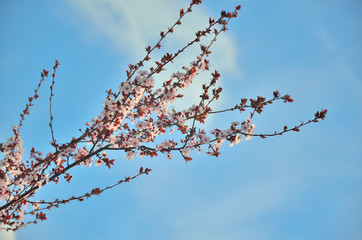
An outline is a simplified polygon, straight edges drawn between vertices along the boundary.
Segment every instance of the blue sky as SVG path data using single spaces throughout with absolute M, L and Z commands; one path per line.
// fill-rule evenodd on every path
M 248 239 L 252 240 L 315 239 L 362 239 L 362 207 L 362 149 L 362 107 L 362 49 L 361 2 L 357 0 L 316 0 L 236 1 L 206 1 L 195 10 L 165 45 L 165 51 L 173 51 L 191 38 L 197 27 L 206 24 L 209 16 L 217 17 L 221 9 L 231 9 L 240 3 L 243 7 L 238 18 L 230 24 L 230 31 L 220 37 L 211 60 L 212 67 L 221 71 L 224 96 L 217 107 L 234 105 L 242 97 L 270 96 L 275 89 L 290 94 L 295 101 L 291 104 L 275 104 L 255 119 L 256 131 L 261 133 L 279 130 L 286 124 L 291 126 L 313 117 L 314 112 L 323 108 L 328 110 L 327 120 L 305 127 L 300 132 L 267 139 L 253 139 L 230 148 L 225 145 L 219 158 L 210 158 L 202 154 L 187 164 L 178 156 L 170 161 L 165 158 L 125 160 L 123 153 L 114 154 L 118 164 L 111 170 L 104 168 L 82 168 L 71 170 L 74 178 L 73 184 L 51 184 L 40 191 L 39 196 L 48 199 L 82 193 L 97 186 L 105 186 L 137 172 L 140 166 L 152 168 L 151 174 L 84 202 L 71 204 L 49 212 L 47 221 L 16 232 L 16 239 L 162 239 Z M 117 87 L 124 79 L 126 66 L 139 60 L 144 55 L 144 47 L 155 42 L 160 32 L 175 20 L 180 8 L 186 7 L 188 1 L 149 0 L 121 1 L 112 0 L 44 1 L 0 1 L 0 143 L 11 135 L 11 126 L 18 123 L 19 115 L 37 83 L 43 68 L 50 70 L 56 58 L 60 63 L 55 83 L 54 113 L 55 134 L 60 141 L 66 141 L 78 133 L 77 129 L 100 112 L 106 90 Z M 35 147 L 44 152 L 50 151 L 49 112 L 48 100 L 49 92 L 47 82 L 40 91 L 40 97 L 24 125 L 22 132 L 26 148 Z M 191 50 L 181 57 L 163 78 L 191 60 L 198 52 Z M 208 128 L 225 126 L 228 119 L 240 120 L 240 115 L 229 115 L 209 121 Z M 178 106 L 190 104 L 197 88 L 189 90 L 187 99 Z M 14 239 L 12 234 L 0 233 L 3 239 Z

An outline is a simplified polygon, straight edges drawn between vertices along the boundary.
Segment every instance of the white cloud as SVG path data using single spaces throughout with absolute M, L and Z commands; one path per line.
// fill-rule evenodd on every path
M 139 61 L 145 54 L 145 46 L 154 44 L 159 38 L 160 30 L 165 31 L 169 27 L 177 20 L 180 8 L 186 8 L 188 3 L 183 1 L 153 0 L 152 1 L 146 0 L 122 1 L 114 0 L 84 0 L 74 1 L 68 0 L 67 3 L 74 9 L 76 13 L 82 20 L 84 24 L 76 24 L 81 28 L 81 32 L 89 37 L 101 42 L 104 47 L 111 48 L 114 52 L 127 53 L 130 57 L 131 61 Z M 165 52 L 175 52 L 194 38 L 194 33 L 198 30 L 203 29 L 208 25 L 208 21 L 210 14 L 206 13 L 202 5 L 195 7 L 192 13 L 185 17 L 181 26 L 177 26 L 174 34 L 170 35 L 164 44 L 167 44 L 161 51 L 153 55 L 153 60 L 158 59 Z M 212 49 L 211 62 L 212 68 L 215 68 L 223 74 L 232 75 L 239 75 L 241 71 L 239 66 L 237 66 L 237 56 L 238 48 L 235 40 L 227 32 L 222 34 Z M 174 65 L 166 67 L 168 71 L 158 76 L 163 80 L 167 80 L 171 73 L 181 69 L 181 66 L 188 65 L 200 53 L 198 44 L 187 52 L 180 55 Z M 183 102 L 183 106 L 191 105 L 195 99 L 190 96 L 198 96 L 197 92 L 201 87 L 201 83 L 188 90 Z M 205 75 L 205 80 L 208 80 L 210 75 Z
M 232 192 L 225 192 L 220 199 L 212 199 L 202 198 L 199 202 L 195 201 L 193 206 L 184 214 L 176 218 L 172 219 L 172 224 L 175 229 L 175 235 L 173 239 L 265 239 L 269 239 L 267 229 L 263 232 L 258 231 L 252 223 L 261 224 L 257 220 L 266 214 L 277 211 L 283 208 L 285 203 L 291 200 L 289 195 L 296 186 L 296 183 L 287 179 L 282 178 L 280 179 L 270 179 L 241 187 Z
M 3 240 L 15 240 L 15 233 L 12 231 L 10 231 L 0 230 L 0 239 Z

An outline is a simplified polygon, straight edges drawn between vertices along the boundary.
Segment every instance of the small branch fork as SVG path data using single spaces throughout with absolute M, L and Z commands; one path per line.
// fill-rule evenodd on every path
M 151 170 L 150 168 L 143 169 L 143 167 L 141 167 L 138 174 L 135 175 L 131 177 L 126 177 L 123 179 L 118 181 L 114 184 L 107 187 L 105 187 L 101 189 L 97 187 L 92 189 L 91 191 L 77 197 L 73 196 L 67 199 L 62 200 L 56 199 L 52 201 L 45 201 L 43 200 L 39 202 L 27 201 L 26 202 L 31 204 L 36 207 L 33 207 L 34 210 L 30 211 L 24 214 L 26 215 L 28 214 L 33 215 L 37 213 L 39 217 L 36 218 L 42 221 L 47 219 L 46 218 L 46 214 L 40 211 L 44 210 L 48 210 L 54 207 L 58 208 L 59 206 L 63 204 L 70 203 L 73 201 L 77 200 L 81 202 L 84 201 L 85 198 L 88 199 L 93 196 L 98 195 L 99 195 L 103 192 L 113 188 L 123 183 L 127 183 L 144 174 L 148 175 Z M 33 221 L 26 222 L 25 225 L 37 223 L 36 219 L 35 222 Z M 41 205 L 46 205 L 48 206 L 38 208 Z

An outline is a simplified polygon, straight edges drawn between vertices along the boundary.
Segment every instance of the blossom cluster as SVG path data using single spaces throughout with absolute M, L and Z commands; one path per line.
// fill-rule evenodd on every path
M 146 56 L 136 64 L 130 64 L 125 81 L 120 83 L 118 89 L 108 91 L 100 114 L 85 124 L 85 128 L 78 137 L 72 137 L 67 143 L 59 143 L 54 136 L 52 122 L 53 118 L 51 107 L 55 74 L 59 64 L 58 60 L 53 68 L 50 103 L 50 128 L 52 136 L 50 143 L 54 150 L 46 155 L 31 148 L 29 160 L 23 161 L 24 152 L 20 129 L 34 99 L 38 98 L 37 91 L 49 71 L 43 70 L 38 88 L 21 115 L 20 124 L 13 129 L 14 135 L 6 142 L 0 144 L 0 150 L 4 157 L 0 161 L 0 203 L 0 223 L 7 229 L 15 230 L 46 219 L 44 211 L 75 200 L 81 201 L 92 196 L 97 195 L 122 183 L 128 182 L 143 174 L 148 175 L 151 169 L 142 167 L 134 177 L 127 177 L 110 186 L 103 188 L 93 188 L 91 191 L 77 197 L 73 196 L 67 199 L 49 201 L 38 199 L 36 193 L 42 186 L 53 182 L 57 183 L 63 177 L 67 182 L 71 182 L 72 176 L 68 171 L 75 166 L 87 167 L 104 165 L 111 168 L 115 160 L 108 157 L 107 151 L 123 151 L 126 159 L 130 160 L 136 157 L 153 157 L 163 154 L 170 159 L 179 154 L 186 162 L 192 160 L 192 152 L 196 150 L 201 153 L 204 147 L 207 155 L 218 157 L 223 143 L 228 142 L 231 147 L 238 143 L 244 138 L 248 140 L 255 136 L 263 138 L 280 135 L 289 131 L 297 131 L 300 127 L 325 118 L 326 110 L 322 110 L 312 119 L 292 128 L 285 128 L 281 131 L 270 134 L 254 134 L 255 126 L 252 120 L 256 113 L 260 114 L 266 106 L 276 101 L 293 102 L 289 95 L 281 96 L 278 91 L 274 92 L 272 98 L 241 99 L 240 103 L 233 107 L 219 110 L 212 110 L 212 103 L 218 100 L 222 90 L 217 84 L 221 74 L 216 70 L 212 71 L 210 80 L 202 86 L 200 98 L 195 104 L 178 111 L 170 107 L 170 104 L 183 97 L 180 90 L 187 89 L 193 82 L 201 71 L 210 71 L 209 62 L 210 49 L 220 33 L 225 32 L 229 21 L 236 16 L 241 7 L 237 6 L 232 12 L 222 11 L 218 19 L 209 18 L 209 25 L 203 30 L 198 31 L 193 40 L 174 53 L 167 53 L 149 69 L 144 69 L 144 63 L 150 61 L 152 52 L 162 47 L 161 43 L 167 35 L 171 34 L 186 14 L 191 12 L 193 7 L 200 4 L 202 0 L 192 0 L 188 8 L 180 10 L 179 19 L 165 32 L 161 32 L 159 41 L 153 46 L 146 47 Z M 161 72 L 191 45 L 199 43 L 201 38 L 212 37 L 208 45 L 200 45 L 200 53 L 189 65 L 174 73 L 159 88 L 155 87 L 156 76 Z M 250 117 L 238 117 L 237 121 L 233 121 L 227 129 L 214 129 L 206 132 L 203 126 L 207 118 L 212 115 L 237 110 L 241 114 L 250 109 Z M 26 221 L 25 215 L 30 217 Z

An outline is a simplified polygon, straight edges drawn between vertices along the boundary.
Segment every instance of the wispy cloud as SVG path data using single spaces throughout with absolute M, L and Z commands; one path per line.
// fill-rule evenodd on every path
M 15 233 L 12 231 L 10 231 L 0 230 L 0 239 L 3 240 L 15 240 Z
M 177 2 L 165 0 L 156 0 L 152 1 L 144 0 L 128 1 L 106 0 L 80 0 L 78 1 L 67 1 L 70 6 L 87 22 L 88 26 L 84 31 L 96 31 L 101 36 L 106 37 L 106 41 L 110 42 L 116 51 L 126 51 L 132 55 L 136 54 L 140 56 L 144 55 L 146 46 L 158 39 L 160 30 L 167 30 L 171 23 L 178 18 L 178 12 L 179 8 L 188 6 L 182 1 Z M 194 32 L 199 29 L 206 26 L 210 14 L 206 13 L 202 8 L 196 6 L 192 14 L 184 20 L 182 26 L 177 28 L 182 30 L 176 30 L 172 38 L 173 46 L 185 44 L 194 36 Z M 218 40 L 218 45 L 223 47 L 213 52 L 217 57 L 215 64 L 230 72 L 238 71 L 236 64 L 236 53 L 237 45 L 234 39 L 230 35 L 226 33 Z
M 158 176 L 153 176 L 152 183 L 145 183 L 137 189 L 139 208 L 145 216 L 158 216 L 160 222 L 167 221 L 168 239 L 178 240 L 185 239 L 224 239 L 228 240 L 247 239 L 259 240 L 270 239 L 278 239 L 270 236 L 277 234 L 267 226 L 263 226 L 265 219 L 276 213 L 285 212 L 285 208 L 299 196 L 301 189 L 305 188 L 304 180 L 307 173 L 295 172 L 279 172 L 253 180 L 249 179 L 237 178 L 240 182 L 237 187 L 221 186 L 209 187 L 214 183 L 210 174 L 208 183 L 193 179 L 191 184 L 185 177 L 191 169 L 183 170 L 175 167 L 173 172 L 172 168 L 162 171 L 158 169 Z M 259 231 L 262 225 L 263 232 Z M 163 172 L 167 172 L 162 176 Z
M 284 204 L 290 200 L 286 193 L 291 192 L 294 187 L 296 187 L 296 183 L 283 179 L 268 179 L 266 182 L 262 181 L 258 183 L 251 184 L 241 187 L 233 192 L 225 192 L 222 198 L 216 199 L 208 199 L 202 198 L 200 202 L 195 202 L 193 206 L 182 216 L 173 220 L 173 225 L 176 234 L 174 239 L 265 239 L 269 239 L 267 229 L 263 232 L 259 232 L 256 228 L 253 227 L 253 221 L 260 225 L 260 218 L 272 212 L 279 211 L 284 207 Z M 183 229 L 189 229 L 186 231 Z
M 84 23 L 81 27 L 83 33 L 100 41 L 107 48 L 111 47 L 114 52 L 127 53 L 130 57 L 131 61 L 137 61 L 145 55 L 145 46 L 154 44 L 159 38 L 159 34 L 161 30 L 165 31 L 178 17 L 179 9 L 187 7 L 187 3 L 180 1 L 156 0 L 152 1 L 144 0 L 129 1 L 107 0 L 88 0 L 70 1 L 68 3 L 75 11 Z M 182 25 L 176 27 L 175 33 L 166 40 L 164 49 L 152 56 L 154 60 L 158 59 L 165 52 L 174 52 L 185 45 L 192 40 L 196 31 L 205 28 L 208 24 L 209 14 L 201 7 L 195 7 L 194 11 L 182 21 Z M 211 63 L 212 68 L 218 69 L 223 74 L 234 75 L 239 75 L 241 71 L 237 63 L 237 56 L 238 48 L 235 40 L 226 31 L 218 40 L 212 50 Z M 171 73 L 181 69 L 182 66 L 187 65 L 200 53 L 199 46 L 196 46 L 188 51 L 179 56 L 177 61 L 172 65 L 167 67 L 167 72 L 158 77 L 166 81 Z M 188 91 L 185 97 L 187 104 L 191 104 L 190 96 L 195 95 L 195 92 L 200 89 L 201 83 Z M 209 79 L 209 75 L 204 78 Z

